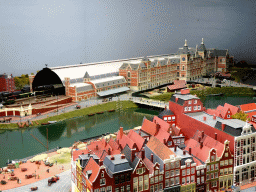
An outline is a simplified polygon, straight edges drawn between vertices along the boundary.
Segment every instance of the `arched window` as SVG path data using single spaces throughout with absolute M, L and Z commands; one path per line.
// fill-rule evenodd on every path
M 185 69 L 184 64 L 182 67 L 183 72 Z

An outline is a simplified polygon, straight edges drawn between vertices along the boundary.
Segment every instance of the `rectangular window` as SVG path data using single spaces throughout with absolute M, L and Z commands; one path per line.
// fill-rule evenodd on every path
M 207 171 L 210 171 L 210 165 L 207 165 Z
M 194 100 L 194 104 L 197 104 L 197 100 Z
M 175 176 L 174 175 L 174 170 L 171 170 L 171 177 Z
M 121 183 L 124 183 L 125 181 L 125 175 L 121 175 Z
M 163 175 L 160 175 L 159 178 L 159 182 L 163 181 Z
M 168 117 L 168 121 L 171 121 L 171 117 Z
M 215 178 L 218 178 L 218 172 L 215 172 Z
M 201 175 L 200 174 L 200 171 L 197 171 L 197 176 Z
M 115 178 L 115 183 L 116 185 L 119 184 L 119 177 L 117 175 Z
M 188 107 L 188 111 L 191 111 L 191 107 Z
M 225 166 L 228 165 L 228 160 L 225 160 Z
M 150 192 L 154 192 L 154 186 L 151 186 L 150 188 Z
M 220 167 L 224 166 L 224 161 L 220 161 Z
M 143 191 L 143 176 L 140 176 L 139 179 L 139 191 Z
M 158 176 L 156 176 L 155 179 L 155 183 L 158 183 Z
M 100 189 L 101 192 L 105 192 L 105 187 L 104 187 Z
M 233 163 L 233 159 L 229 159 L 229 165 L 232 165 Z
M 176 176 L 180 174 L 180 172 L 177 168 L 176 171 Z
M 167 121 L 167 117 L 164 117 L 164 121 Z
M 129 192 L 130 192 L 130 185 L 127 185 L 126 187 L 126 191 Z
M 99 189 L 95 189 L 94 192 L 99 192 Z
M 185 106 L 184 111 L 187 111 L 188 109 L 188 107 L 186 107 Z
M 154 177 L 151 177 L 150 180 L 150 184 L 154 184 Z
M 188 175 L 187 179 L 187 183 L 190 183 L 190 177 Z
M 201 179 L 201 183 L 204 183 L 204 177 L 202 175 Z
M 149 179 L 148 176 L 149 175 L 144 175 L 144 190 L 148 190 L 149 188 L 149 180 L 147 179 Z
M 165 166 L 165 170 L 169 170 L 169 163 L 166 163 Z
M 200 178 L 201 177 L 197 178 L 197 184 L 200 184 Z
M 121 192 L 124 192 L 125 190 L 125 186 L 121 186 Z
M 165 187 L 168 187 L 169 185 L 169 179 L 166 179 L 165 182 Z
M 191 177 L 191 182 L 194 182 L 195 180 L 195 178 L 193 174 Z
M 112 186 L 108 186 L 107 188 L 107 192 L 112 192 Z
M 194 174 L 195 172 L 195 168 L 191 168 L 191 174 Z
M 131 180 L 131 176 L 129 172 L 126 176 L 126 181 L 130 181 Z
M 186 171 L 184 170 L 182 170 L 182 176 L 185 176 L 186 175 Z
M 175 116 L 172 116 L 172 121 L 175 121 Z
M 191 104 L 193 102 L 190 100 L 189 99 L 188 104 Z
M 197 110 L 197 106 L 194 106 L 194 110 Z
M 218 164 L 215 164 L 215 170 L 218 170 Z
M 158 190 L 158 185 L 155 185 L 155 191 L 157 192 Z
M 201 106 L 199 104 L 198 109 L 199 110 L 201 110 Z
M 179 184 L 180 179 L 178 178 L 180 177 L 175 177 L 175 183 L 178 184 Z
M 105 182 L 105 178 L 101 179 L 100 180 L 100 186 L 107 184 Z
M 187 169 L 187 175 L 190 175 L 190 169 Z
M 133 180 L 133 192 L 138 192 L 138 177 L 135 177 Z
M 184 186 L 185 182 L 185 178 L 182 178 L 182 183 Z
M 232 167 L 230 167 L 228 172 L 230 173 L 228 174 L 232 174 Z
M 223 173 L 223 169 L 220 169 L 220 174 L 222 177 Z
M 163 183 L 160 183 L 159 186 L 159 190 L 162 191 L 163 189 Z

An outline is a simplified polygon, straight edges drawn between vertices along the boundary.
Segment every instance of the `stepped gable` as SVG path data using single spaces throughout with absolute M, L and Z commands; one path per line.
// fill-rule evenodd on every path
M 165 121 L 162 119 L 156 116 L 154 116 L 153 121 L 154 123 L 158 123 L 160 126 L 160 130 L 163 130 L 167 132 L 168 133 L 169 132 L 170 124 Z
M 141 150 L 144 145 L 145 141 L 143 138 L 144 137 L 142 137 L 133 130 L 130 130 L 127 136 L 129 138 L 136 143 L 137 146 L 139 151 Z
M 173 152 L 164 144 L 159 141 L 156 137 L 152 136 L 151 137 L 146 146 L 155 154 L 161 159 L 163 160 L 168 159 L 170 159 L 171 154 L 172 155 L 176 156 L 174 152 Z
M 239 108 L 230 104 L 226 103 L 225 102 L 224 107 L 225 107 L 230 109 L 232 114 L 233 115 L 239 112 Z
M 153 136 L 157 133 L 157 127 L 155 126 L 158 126 L 154 123 L 146 119 L 143 121 L 143 123 L 141 129 L 143 131 Z
M 256 103 L 248 103 L 250 104 L 246 104 L 240 105 L 240 107 L 241 111 L 246 112 L 256 110 Z

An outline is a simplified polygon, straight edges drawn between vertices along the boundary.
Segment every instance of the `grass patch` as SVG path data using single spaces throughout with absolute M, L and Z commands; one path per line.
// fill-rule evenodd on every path
M 88 115 L 88 114 L 93 113 L 104 111 L 107 111 L 113 109 L 117 110 L 117 101 L 112 101 L 114 102 L 110 102 L 89 107 L 81 109 L 76 109 L 73 111 L 50 117 L 41 120 L 37 120 L 37 121 L 39 124 L 48 122 L 49 121 L 59 121 L 76 117 Z M 122 106 L 122 109 L 134 108 L 138 108 L 138 106 L 131 101 L 119 101 L 118 104 L 119 107 Z M 10 124 L 0 124 L 0 129 L 5 129 L 12 130 L 19 129 L 17 124 L 12 123 Z
M 173 94 L 175 93 L 173 92 L 174 93 L 170 92 L 166 92 L 168 93 L 164 93 L 160 95 L 150 97 L 150 99 L 163 101 L 168 102 Z
M 49 158 L 49 162 L 51 163 L 55 163 L 57 160 L 57 164 L 66 164 L 71 162 L 71 153 L 65 153 L 61 154 L 58 154 L 53 156 Z

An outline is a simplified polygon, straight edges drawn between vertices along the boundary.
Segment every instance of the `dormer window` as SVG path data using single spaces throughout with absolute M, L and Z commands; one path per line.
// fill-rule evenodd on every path
M 175 121 L 175 116 L 172 116 L 172 121 Z
M 168 117 L 168 121 L 171 121 L 171 117 Z
M 194 104 L 197 104 L 197 100 L 194 100 Z
M 167 117 L 164 117 L 164 121 L 167 121 Z
M 188 101 L 188 105 L 189 104 L 193 103 L 190 101 L 192 100 Z
M 214 161 L 215 157 L 213 154 L 211 157 L 211 161 Z
M 185 106 L 184 111 L 187 111 L 188 109 L 188 107 L 186 107 Z

